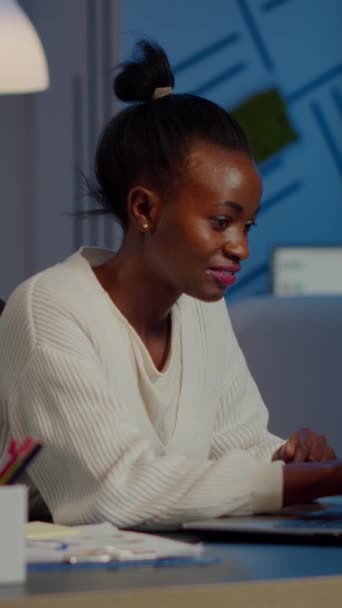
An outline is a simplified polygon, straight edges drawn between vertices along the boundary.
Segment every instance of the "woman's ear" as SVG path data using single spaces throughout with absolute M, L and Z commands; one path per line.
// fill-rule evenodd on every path
M 157 192 L 150 190 L 146 187 L 137 185 L 130 190 L 128 194 L 128 213 L 130 222 L 141 232 L 153 231 L 156 225 L 159 216 L 160 206 L 160 198 Z

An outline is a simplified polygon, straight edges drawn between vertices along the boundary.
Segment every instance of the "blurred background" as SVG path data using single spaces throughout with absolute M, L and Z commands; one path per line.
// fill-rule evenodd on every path
M 15 286 L 27 276 L 64 258 L 83 243 L 116 248 L 120 238 L 120 230 L 107 220 L 79 221 L 67 213 L 95 207 L 93 203 L 82 196 L 82 181 L 78 169 L 91 176 L 97 137 L 103 125 L 118 108 L 111 94 L 112 67 L 130 54 L 134 43 L 139 37 L 150 36 L 164 47 L 174 68 L 177 92 L 193 92 L 208 98 L 237 113 L 250 132 L 264 182 L 263 204 L 257 227 L 250 235 L 251 255 L 229 296 L 233 301 L 257 294 L 267 294 L 271 289 L 270 264 L 274 248 L 281 246 L 342 246 L 342 1 L 337 0 L 174 0 L 21 0 L 17 3 L 26 13 L 39 34 L 49 66 L 50 86 L 46 91 L 27 94 L 0 94 L 0 193 L 1 211 L 0 232 L 1 252 L 0 261 L 1 297 L 6 299 Z

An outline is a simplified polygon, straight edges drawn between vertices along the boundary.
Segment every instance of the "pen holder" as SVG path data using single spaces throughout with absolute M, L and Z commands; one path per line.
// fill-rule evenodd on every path
M 27 488 L 23 485 L 5 486 L 0 487 L 0 584 L 9 583 L 20 583 L 24 581 L 26 577 L 25 550 L 25 526 L 27 519 Z

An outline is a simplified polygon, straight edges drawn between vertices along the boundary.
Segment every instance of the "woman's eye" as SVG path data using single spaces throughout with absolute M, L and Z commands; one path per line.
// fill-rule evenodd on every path
M 230 224 L 231 222 L 231 218 L 224 216 L 219 216 L 212 218 L 212 223 L 214 227 L 214 229 L 219 230 L 223 230 L 227 228 Z
M 248 233 L 249 232 L 251 228 L 256 226 L 256 222 L 254 221 L 250 221 L 245 224 L 245 233 Z

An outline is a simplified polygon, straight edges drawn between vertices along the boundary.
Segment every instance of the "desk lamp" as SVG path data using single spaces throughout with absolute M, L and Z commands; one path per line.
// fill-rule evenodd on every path
M 24 12 L 19 6 L 16 0 L 0 0 L 0 94 L 16 94 L 42 91 L 48 88 L 49 82 L 48 66 L 43 48 L 37 33 L 32 24 Z

